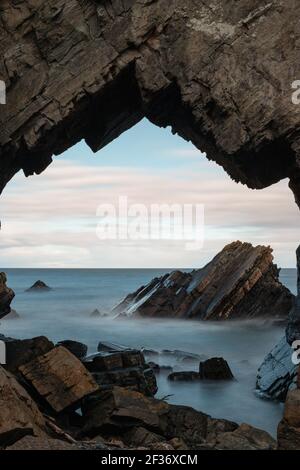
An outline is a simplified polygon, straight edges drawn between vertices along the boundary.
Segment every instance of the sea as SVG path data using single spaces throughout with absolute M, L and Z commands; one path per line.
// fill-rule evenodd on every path
M 98 343 L 102 341 L 119 343 L 128 347 L 153 349 L 157 351 L 168 350 L 179 350 L 198 354 L 205 358 L 221 356 L 227 360 L 233 372 L 235 380 L 227 382 L 169 382 L 166 372 L 158 375 L 158 398 L 166 398 L 170 403 L 187 405 L 218 418 L 225 418 L 240 423 L 244 422 L 265 430 L 275 436 L 278 423 L 282 416 L 283 404 L 261 399 L 255 394 L 256 372 L 263 359 L 284 334 L 284 328 L 263 321 L 207 322 L 184 320 L 142 319 L 115 319 L 110 316 L 92 318 L 91 314 L 96 308 L 105 315 L 129 293 L 146 284 L 153 278 L 171 271 L 173 269 L 11 269 L 2 269 L 7 273 L 9 286 L 17 293 L 12 305 L 20 317 L 15 319 L 2 319 L 0 325 L 0 333 L 20 339 L 43 335 L 55 342 L 68 339 L 78 340 L 88 345 L 90 354 L 96 352 Z M 161 354 L 155 361 L 163 365 L 171 365 L 175 371 L 186 370 L 197 370 L 198 362 L 184 364 L 175 356 Z M 280 275 L 281 280 L 295 295 L 297 273 L 295 269 L 282 269 Z M 38 280 L 42 280 L 51 287 L 50 291 L 39 293 L 25 291 Z M 272 305 L 270 305 L 270 315 L 272 315 Z

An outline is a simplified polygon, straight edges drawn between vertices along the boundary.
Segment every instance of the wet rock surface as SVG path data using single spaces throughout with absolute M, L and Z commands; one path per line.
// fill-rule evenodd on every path
M 270 247 L 258 246 L 254 247 L 248 243 L 243 243 L 238 241 L 228 245 L 209 263 L 204 268 L 188 273 L 177 271 L 152 280 L 147 286 L 143 286 L 133 293 L 129 295 L 112 311 L 117 314 L 121 313 L 130 316 L 179 318 L 188 318 L 206 320 L 217 320 L 273 317 L 273 319 L 286 317 L 293 307 L 295 298 L 286 287 L 279 282 L 279 270 L 273 263 L 272 249 Z M 270 305 L 272 305 L 272 311 L 270 314 Z
M 15 296 L 15 294 L 13 290 L 8 287 L 7 286 L 7 278 L 5 273 L 1 272 L 0 275 L 0 318 L 2 318 L 11 313 L 11 303 Z
M 282 339 L 265 358 L 258 371 L 257 380 L 257 388 L 258 392 L 262 397 L 276 399 L 284 401 L 289 390 L 290 389 L 295 387 L 297 375 L 297 366 L 292 361 L 292 357 L 293 351 L 291 347 L 287 342 L 285 336 Z

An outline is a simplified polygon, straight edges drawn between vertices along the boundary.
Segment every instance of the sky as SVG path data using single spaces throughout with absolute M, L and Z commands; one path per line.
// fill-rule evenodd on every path
M 204 155 L 191 144 L 171 133 L 170 129 L 159 129 L 145 119 L 94 155 L 83 141 L 56 158 L 43 174 L 26 178 L 20 171 L 7 186 L 0 200 L 0 208 L 2 227 L 0 241 L 3 268 L 15 267 L 64 268 L 200 268 L 228 243 L 237 240 L 272 246 L 276 263 L 282 267 L 295 267 L 295 251 L 299 243 L 299 213 L 286 180 L 263 190 L 251 190 L 240 184 L 233 182 L 223 169 L 213 162 L 209 162 Z M 189 250 L 185 240 L 141 239 L 99 239 L 99 225 L 104 231 L 104 220 L 99 215 L 99 208 L 108 203 L 118 210 L 119 197 L 127 197 L 128 205 L 139 204 L 150 211 L 152 204 L 190 204 L 204 208 L 204 236 L 203 245 Z M 144 225 L 145 216 L 129 220 Z

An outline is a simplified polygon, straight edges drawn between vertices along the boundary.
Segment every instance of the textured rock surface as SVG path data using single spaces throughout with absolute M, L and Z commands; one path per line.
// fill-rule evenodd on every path
M 0 274 L 0 318 L 4 317 L 10 313 L 11 311 L 10 305 L 15 295 L 12 289 L 8 288 L 6 284 L 7 280 L 6 274 L 2 272 Z
M 19 369 L 23 376 L 57 413 L 75 404 L 82 398 L 98 390 L 98 386 L 88 371 L 77 358 L 66 349 L 60 346 L 53 349 L 49 352 L 20 367 Z
M 77 341 L 71 340 L 70 340 L 59 341 L 58 345 L 60 345 L 67 349 L 75 356 L 79 359 L 83 359 L 87 354 L 88 348 L 88 346 L 83 343 Z
M 257 380 L 257 388 L 259 393 L 263 396 L 281 400 L 285 400 L 288 390 L 295 387 L 297 375 L 297 366 L 293 364 L 292 359 L 293 350 L 287 342 L 285 336 L 282 339 L 265 358 L 258 371 Z
M 159 126 L 171 125 L 173 129 L 223 166 L 232 178 L 254 188 L 262 188 L 288 176 L 295 194 L 299 197 L 299 150 L 300 106 L 293 105 L 291 83 L 300 77 L 299 50 L 299 3 L 295 0 L 215 0 L 208 2 L 169 0 L 102 0 L 50 0 L 46 2 L 39 0 L 2 0 L 1 5 L 0 77 L 7 85 L 7 104 L 0 109 L 0 191 L 18 170 L 23 169 L 26 175 L 42 172 L 51 161 L 52 153 L 57 154 L 84 138 L 93 150 L 101 148 L 145 116 Z
M 145 445 L 152 448 L 159 443 L 167 441 L 173 448 L 176 441 L 180 440 L 182 448 L 204 448 L 261 449 L 274 449 L 277 443 L 265 432 L 246 425 L 239 426 L 229 421 L 213 419 L 207 415 L 189 407 L 173 405 L 151 398 L 147 398 L 139 393 L 116 387 L 111 392 L 102 392 L 98 395 L 88 400 L 86 405 L 83 409 L 85 424 L 84 433 L 93 436 L 101 432 L 105 436 L 123 434 L 128 445 Z
M 290 315 L 289 314 L 289 319 L 288 324 L 286 330 L 286 338 L 288 343 L 291 344 L 296 340 L 300 340 L 300 245 L 296 251 L 297 261 L 297 269 L 298 273 L 297 280 L 297 289 L 298 293 L 295 304 Z
M 243 243 L 238 241 L 228 245 L 204 268 L 188 273 L 176 271 L 151 281 L 146 287 L 142 287 L 130 295 L 113 310 L 116 313 L 137 314 L 143 316 L 194 318 L 206 320 L 216 320 L 261 317 L 285 317 L 290 311 L 294 302 L 294 296 L 278 280 L 279 271 L 273 263 L 272 251 L 270 247 L 259 246 L 255 247 L 248 243 Z
M 279 423 L 277 435 L 278 444 L 278 448 L 282 450 L 300 450 L 300 389 L 295 389 L 297 390 L 289 391 L 286 399 L 283 419 Z
M 0 367 L 0 446 L 4 446 L 12 444 L 19 439 L 27 435 L 44 436 L 45 421 L 37 406 L 24 389 L 9 372 Z

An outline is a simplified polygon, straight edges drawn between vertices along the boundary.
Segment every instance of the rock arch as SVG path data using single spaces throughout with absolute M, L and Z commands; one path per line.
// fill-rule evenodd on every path
M 174 132 L 191 141 L 211 159 L 223 166 L 233 179 L 254 188 L 262 188 L 287 177 L 300 205 L 300 106 L 292 103 L 292 82 L 300 78 L 299 50 L 300 46 L 300 6 L 298 0 L 210 0 L 88 0 L 25 0 L 21 1 L 3 0 L 0 7 L 0 79 L 6 83 L 6 105 L 0 105 L 0 192 L 17 171 L 22 169 L 26 176 L 41 172 L 51 163 L 52 155 L 60 153 L 83 138 L 95 152 L 145 116 L 159 126 L 171 125 Z

